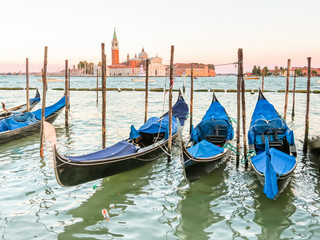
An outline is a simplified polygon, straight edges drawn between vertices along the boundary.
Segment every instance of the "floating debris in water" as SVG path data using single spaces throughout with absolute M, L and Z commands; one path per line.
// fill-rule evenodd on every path
M 109 221 L 110 218 L 108 213 L 107 209 L 102 209 L 102 214 L 105 220 Z
M 101 190 L 102 188 L 102 187 L 95 185 L 93 185 L 93 190 Z

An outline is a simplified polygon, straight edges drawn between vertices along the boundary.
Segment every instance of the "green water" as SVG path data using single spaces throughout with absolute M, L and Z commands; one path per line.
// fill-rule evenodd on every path
M 304 136 L 304 125 L 306 94 L 296 94 L 296 115 L 294 120 L 291 119 L 292 95 L 289 95 L 288 116 L 288 124 L 294 130 L 298 152 L 298 164 L 290 184 L 276 200 L 267 199 L 259 182 L 252 171 L 241 166 L 237 169 L 235 165 L 235 155 L 231 155 L 221 167 L 199 180 L 190 184 L 185 181 L 182 171 L 179 146 L 175 144 L 171 163 L 167 163 L 167 157 L 163 154 L 155 161 L 140 168 L 110 177 L 74 187 L 64 188 L 57 184 L 50 156 L 46 155 L 44 159 L 39 158 L 39 134 L 0 145 L 0 239 L 7 239 L 320 239 L 320 208 L 319 157 L 311 154 L 304 155 L 301 150 Z M 53 124 L 57 132 L 59 152 L 68 155 L 77 155 L 87 153 L 101 149 L 101 101 L 96 105 L 96 92 L 71 92 L 71 110 L 69 120 L 70 126 L 65 129 L 63 113 Z M 107 146 L 127 137 L 132 123 L 137 127 L 144 122 L 144 92 L 107 92 Z M 210 92 L 194 92 L 194 123 L 199 122 L 210 103 L 212 96 Z M 310 126 L 310 135 L 319 135 L 318 123 L 320 118 L 320 95 L 311 93 Z M 149 117 L 158 116 L 167 109 L 167 99 L 163 110 L 163 92 L 149 92 Z M 202 86 L 214 88 L 234 88 L 235 77 L 224 80 L 219 78 L 201 79 L 198 89 Z M 8 106 L 14 106 L 24 102 L 25 96 L 24 91 L 8 91 L 0 90 L 0 101 L 6 100 Z M 236 118 L 236 93 L 216 93 L 219 100 L 233 118 Z M 266 93 L 265 97 L 283 114 L 284 93 Z M 247 128 L 258 94 L 252 95 L 247 92 Z M 23 86 L 24 78 L 4 79 L 0 78 L 1 87 Z M 61 98 L 64 92 L 51 90 L 53 86 L 49 84 L 48 105 Z M 282 89 L 285 79 L 269 79 L 269 88 Z M 73 81 L 80 86 L 88 87 L 90 81 L 94 84 L 94 78 L 88 82 L 78 78 Z M 104 207 L 109 210 L 110 221 L 104 220 L 101 211 Z M 188 138 L 189 119 L 184 129 L 184 137 Z M 300 80 L 300 89 L 305 89 L 305 78 Z M 125 86 L 131 84 L 130 80 L 119 83 Z M 254 87 L 259 87 L 259 82 L 249 82 Z M 40 83 L 34 79 L 33 84 L 40 87 Z M 189 103 L 189 92 L 184 97 Z M 179 87 L 182 83 L 177 81 L 175 87 Z M 94 185 L 100 186 L 97 190 L 92 189 Z M 316 89 L 315 79 L 312 86 Z M 175 100 L 178 93 L 174 93 Z M 45 152 L 50 155 L 49 149 Z M 161 85 L 158 81 L 156 87 Z

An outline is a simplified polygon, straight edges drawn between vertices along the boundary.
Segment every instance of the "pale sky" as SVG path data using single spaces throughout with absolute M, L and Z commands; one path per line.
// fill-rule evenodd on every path
M 253 65 L 267 66 L 270 70 L 277 66 L 286 67 L 287 59 L 291 58 L 292 66 L 307 66 L 307 57 L 312 57 L 312 67 L 320 67 L 320 0 L 171 0 L 154 1 L 150 0 L 85 0 L 0 0 L 0 20 L 1 24 L 0 53 L 0 72 L 15 71 L 25 71 L 25 59 L 29 57 L 30 71 L 40 71 L 43 64 L 44 47 L 48 45 L 48 71 L 57 71 L 64 68 L 65 59 L 69 60 L 70 65 L 76 65 L 81 59 L 98 63 L 101 58 L 101 42 L 106 43 L 107 64 L 111 63 L 111 42 L 115 26 L 119 43 L 120 61 L 125 61 L 128 52 L 132 58 L 135 53 L 139 54 L 143 46 L 149 57 L 158 55 L 163 58 L 163 63 L 170 64 L 170 46 L 175 45 L 174 62 L 196 62 L 218 64 L 233 62 L 237 61 L 237 54 L 238 48 L 243 48 L 244 56 L 244 71 L 251 71 Z M 216 72 L 237 72 L 233 66 L 216 67 Z

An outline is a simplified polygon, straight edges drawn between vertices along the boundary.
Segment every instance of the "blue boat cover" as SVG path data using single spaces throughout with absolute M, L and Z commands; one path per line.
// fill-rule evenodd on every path
M 29 101 L 30 103 L 35 102 L 40 102 L 40 97 L 36 97 L 38 98 L 33 98 L 29 99 Z
M 201 122 L 193 129 L 192 128 L 191 136 L 191 140 L 195 141 L 196 142 L 201 142 L 201 141 L 206 139 L 206 136 L 211 135 L 213 135 L 213 133 L 217 127 L 221 126 L 221 125 L 226 127 L 227 129 L 226 136 L 227 134 L 227 140 L 229 140 L 233 139 L 234 135 L 233 128 L 230 122 L 227 114 L 224 107 L 218 102 L 216 101 L 212 102 L 209 108 L 203 118 Z
M 202 140 L 202 141 L 198 143 L 187 149 L 187 150 L 193 157 L 198 158 L 209 158 L 217 155 L 223 152 L 224 150 L 223 148 L 216 146 L 216 145 L 205 140 Z
M 27 126 L 33 124 L 37 122 L 41 119 L 41 109 L 38 110 L 33 112 L 27 112 L 23 114 L 17 115 L 19 114 L 16 114 L 9 118 L 1 120 L 0 123 L 0 132 L 9 131 L 9 130 L 13 130 Z M 51 106 L 47 107 L 46 106 L 45 114 L 46 118 L 48 116 L 54 112 L 65 106 L 65 97 L 63 97 L 56 103 Z
M 257 103 L 254 110 L 253 114 L 252 119 L 248 133 L 248 140 L 249 144 L 255 144 L 259 152 L 264 150 L 264 146 L 258 146 L 263 144 L 262 140 L 260 136 L 268 130 L 276 129 L 279 133 L 278 134 L 278 140 L 282 140 L 285 136 L 287 141 L 288 141 L 290 145 L 294 145 L 294 136 L 292 130 L 290 130 L 286 123 L 282 120 L 276 111 L 273 105 L 264 99 L 260 99 Z M 270 140 L 275 142 L 274 136 L 270 135 Z
M 170 130 L 168 128 L 169 126 L 169 117 L 167 116 L 163 118 L 153 117 L 149 118 L 148 121 L 137 130 L 138 133 L 147 133 L 151 134 L 164 133 L 162 132 L 166 133 Z M 176 118 L 172 117 L 172 132 L 173 134 L 177 132 L 177 123 Z
M 174 118 L 178 118 L 180 120 L 181 126 L 184 126 L 184 123 L 186 119 L 186 115 L 188 114 L 189 110 L 188 106 L 185 102 L 182 96 L 179 96 L 178 100 L 176 102 L 172 108 L 172 115 Z M 164 117 L 168 116 L 168 112 L 161 116 Z
M 169 118 L 168 113 L 165 113 L 161 118 L 157 117 L 153 117 L 149 118 L 145 124 L 141 126 L 137 131 L 134 127 L 135 126 L 131 126 L 131 129 L 129 138 L 132 139 L 137 138 L 142 133 L 156 134 L 159 133 L 165 133 L 165 138 L 168 139 L 169 134 Z M 176 119 L 177 117 L 180 121 L 181 125 L 183 126 L 185 121 L 186 116 L 189 110 L 187 105 L 182 97 L 183 96 L 180 96 L 177 101 L 174 105 L 172 111 L 172 132 L 174 135 L 177 131 L 177 123 Z
M 65 96 L 63 96 L 59 101 L 54 104 L 50 106 L 45 108 L 45 118 L 47 117 L 56 111 L 64 107 L 65 105 Z M 37 109 L 39 110 L 34 111 L 35 117 L 39 120 L 41 120 L 41 113 L 42 109 Z
M 102 159 L 119 157 L 131 154 L 136 152 L 139 148 L 132 144 L 124 140 L 123 140 L 109 147 L 99 151 L 85 155 L 72 157 L 69 156 L 68 158 L 73 161 L 79 162 L 84 161 L 97 160 Z
M 269 142 L 267 137 L 266 139 L 265 146 L 265 150 L 256 156 L 252 157 L 251 161 L 257 170 L 265 175 L 265 179 L 264 192 L 268 198 L 273 199 L 276 195 L 278 191 L 277 182 L 277 175 L 280 176 L 289 172 L 293 169 L 296 163 L 296 159 L 294 157 L 280 151 L 274 148 L 269 148 Z
M 5 119 L 1 120 L 0 123 L 0 132 L 4 132 L 6 131 L 13 130 L 38 122 L 38 121 L 35 117 L 35 115 L 31 112 L 26 112 L 26 113 L 19 115 L 12 115 L 12 117 Z

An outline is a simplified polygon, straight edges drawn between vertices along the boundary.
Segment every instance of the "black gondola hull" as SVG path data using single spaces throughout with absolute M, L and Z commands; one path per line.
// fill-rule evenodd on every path
M 209 174 L 213 171 L 221 166 L 226 160 L 230 153 L 230 149 L 224 149 L 226 150 L 222 153 L 213 157 L 209 158 L 194 158 L 187 150 L 187 149 L 182 141 L 181 143 L 182 147 L 182 162 L 184 174 L 186 178 L 189 182 L 192 182 L 197 180 L 204 176 Z
M 62 186 L 73 186 L 106 177 L 121 173 L 144 165 L 158 158 L 162 154 L 164 153 L 163 149 L 167 146 L 169 140 L 164 140 L 159 142 L 158 142 L 151 146 L 146 148 L 139 152 L 129 155 L 123 157 L 103 159 L 99 160 L 91 161 L 76 162 L 71 160 L 67 157 L 62 155 L 55 149 L 54 160 L 55 158 L 54 166 L 56 178 L 58 183 Z M 177 134 L 173 135 L 173 139 L 177 137 Z
M 277 181 L 278 191 L 277 196 L 276 194 L 275 199 L 282 193 L 289 184 L 291 180 L 294 173 L 295 168 L 297 163 L 296 163 L 292 170 L 286 174 L 279 177 Z M 250 158 L 248 161 L 249 161 L 250 165 L 251 166 L 261 185 L 264 186 L 265 182 L 265 175 L 257 170 L 254 166 Z

